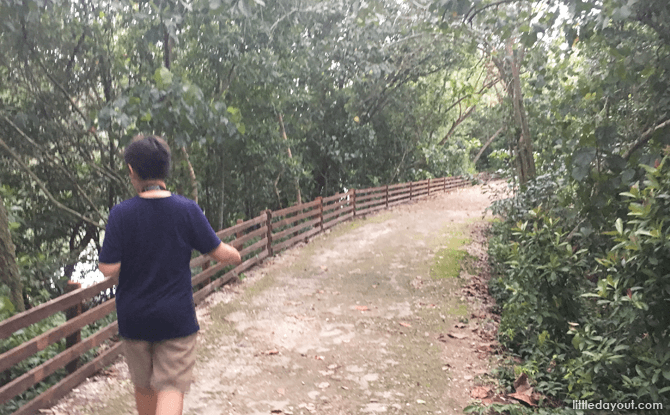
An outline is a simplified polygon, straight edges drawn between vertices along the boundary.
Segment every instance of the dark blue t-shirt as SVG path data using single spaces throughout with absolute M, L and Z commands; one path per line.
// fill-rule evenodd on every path
M 212 251 L 221 243 L 199 206 L 193 201 L 177 194 L 166 198 L 146 199 L 137 196 L 114 206 L 110 212 L 103 245 L 98 259 L 102 263 L 121 263 L 116 299 L 119 334 L 127 339 L 157 341 L 187 336 L 199 331 L 193 299 L 190 266 L 191 253 L 194 248 L 204 254 Z

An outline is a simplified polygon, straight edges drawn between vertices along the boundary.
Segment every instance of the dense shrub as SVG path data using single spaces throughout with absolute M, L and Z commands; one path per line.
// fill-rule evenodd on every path
M 574 399 L 599 400 L 614 402 L 655 402 L 670 406 L 670 161 L 666 157 L 654 167 L 646 167 L 646 179 L 620 195 L 621 200 L 614 203 L 628 203 L 627 218 L 610 218 L 608 229 L 596 229 L 591 232 L 582 232 L 578 225 L 588 219 L 565 215 L 565 203 L 559 198 L 540 194 L 536 189 L 506 203 L 509 215 L 502 209 L 503 220 L 495 225 L 489 248 L 492 261 L 499 274 L 491 279 L 490 288 L 502 311 L 499 340 L 514 353 L 526 359 L 515 371 L 526 372 L 535 382 L 536 390 L 569 403 Z M 593 246 L 594 239 L 607 250 L 599 252 L 582 248 Z

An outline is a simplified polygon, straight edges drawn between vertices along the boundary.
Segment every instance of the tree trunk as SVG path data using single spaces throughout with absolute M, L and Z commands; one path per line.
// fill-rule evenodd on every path
M 519 178 L 521 185 L 532 179 L 536 176 L 536 172 L 532 149 L 532 141 L 527 116 L 523 102 L 523 95 L 521 87 L 520 74 L 520 69 L 523 53 L 523 49 L 517 54 L 511 53 L 511 77 L 511 94 L 517 126 L 520 132 L 516 147 L 517 147 L 517 158 L 521 174 Z
M 218 230 L 224 229 L 224 224 L 225 202 L 226 202 L 225 197 L 225 153 L 222 149 L 220 163 L 221 173 L 220 178 L 221 182 L 221 186 L 220 190 L 221 194 L 221 200 L 219 208 L 219 223 L 218 221 L 219 226 Z
M 500 127 L 494 134 L 494 135 L 489 138 L 479 151 L 473 161 L 473 167 L 477 162 L 485 150 L 493 141 L 502 131 L 504 127 Z
M 191 182 L 191 195 L 193 200 L 198 204 L 198 189 L 196 176 L 192 165 L 190 161 L 189 155 L 185 147 L 181 148 L 188 166 L 189 175 Z
M 532 149 L 532 139 L 523 100 L 520 77 L 520 69 L 524 52 L 522 47 L 515 52 L 512 39 L 506 46 L 506 56 L 503 58 L 493 58 L 493 61 L 499 71 L 501 79 L 504 80 L 506 92 L 512 102 L 512 118 L 514 121 L 514 132 L 511 136 L 510 149 L 511 155 L 514 160 L 520 184 L 524 184 L 536 176 L 536 172 Z
M 15 247 L 13 243 L 9 229 L 9 222 L 7 213 L 2 199 L 0 196 L 0 282 L 8 286 L 10 290 L 10 298 L 17 312 L 21 312 L 25 310 L 23 298 L 23 288 L 21 283 L 15 256 Z
M 284 126 L 282 114 L 281 116 L 281 112 L 278 116 L 279 121 L 283 140 L 287 142 L 287 137 Z M 302 203 L 301 196 L 301 190 L 299 184 L 299 180 L 297 177 L 295 180 L 295 184 L 297 196 L 297 204 L 301 204 Z M 290 147 L 287 146 L 289 159 L 292 159 L 292 155 Z

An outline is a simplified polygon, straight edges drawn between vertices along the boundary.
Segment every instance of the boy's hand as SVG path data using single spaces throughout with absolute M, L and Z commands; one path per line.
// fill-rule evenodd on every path
M 215 260 L 221 263 L 237 265 L 237 264 L 241 263 L 241 258 L 239 253 L 237 249 L 229 244 L 222 243 L 216 248 L 207 254 Z
M 99 263 L 99 269 L 101 273 L 106 277 L 104 278 L 109 278 L 118 276 L 120 272 L 121 264 L 120 262 L 113 264 Z

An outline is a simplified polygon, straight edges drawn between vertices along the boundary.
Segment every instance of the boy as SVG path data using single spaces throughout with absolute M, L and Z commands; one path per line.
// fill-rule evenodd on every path
M 106 277 L 119 276 L 116 294 L 116 302 L 119 332 L 124 341 L 124 351 L 135 390 L 136 404 L 140 415 L 182 415 L 183 399 L 190 386 L 195 359 L 196 336 L 199 329 L 194 308 L 189 262 L 193 248 L 225 264 L 241 263 L 239 252 L 232 246 L 222 243 L 195 202 L 166 190 L 165 181 L 170 171 L 171 155 L 169 147 L 162 138 L 154 136 L 137 136 L 125 150 L 124 158 L 129 170 L 130 179 L 138 195 L 115 206 L 110 212 L 103 245 L 99 257 L 99 269 Z

